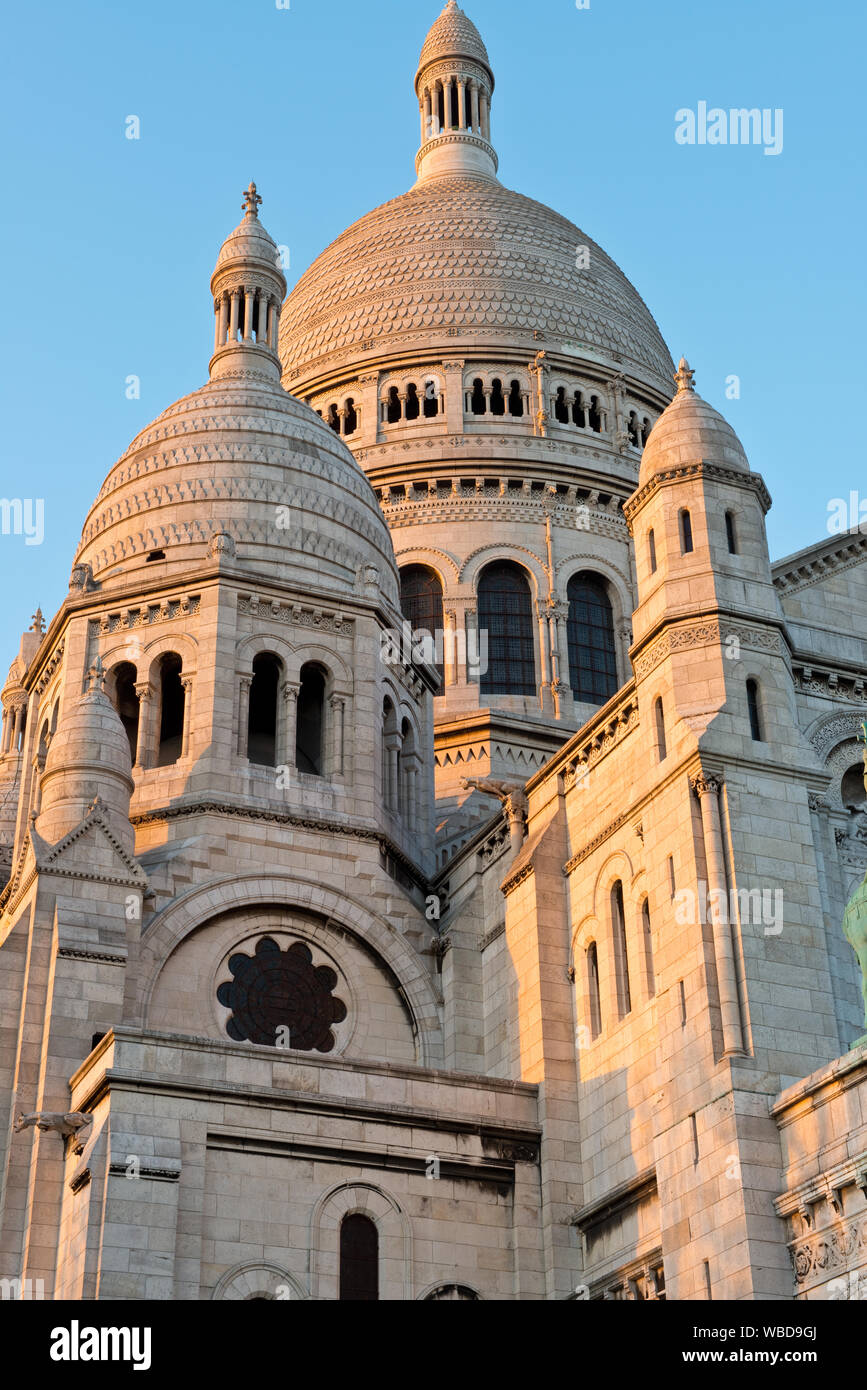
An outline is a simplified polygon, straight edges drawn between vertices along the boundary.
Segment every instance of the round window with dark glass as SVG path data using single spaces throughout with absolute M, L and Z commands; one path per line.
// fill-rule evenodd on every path
M 333 994 L 338 982 L 337 973 L 328 965 L 314 965 L 312 952 L 304 942 L 296 941 L 283 950 L 273 938 L 265 936 L 257 942 L 252 955 L 237 953 L 230 957 L 227 967 L 233 979 L 221 982 L 216 992 L 219 1003 L 231 1011 L 225 1029 L 233 1040 L 326 1053 L 336 1047 L 333 1026 L 347 1018 L 346 1004 Z

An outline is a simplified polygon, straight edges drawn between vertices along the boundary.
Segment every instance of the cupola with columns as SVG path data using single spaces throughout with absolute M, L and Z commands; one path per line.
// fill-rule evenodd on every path
M 280 366 L 277 348 L 280 308 L 287 289 L 279 248 L 259 221 L 258 210 L 262 200 L 252 180 L 244 194 L 244 218 L 222 245 L 211 281 L 211 290 L 214 297 L 215 327 L 214 354 L 210 365 L 212 378 L 238 371 L 242 359 L 249 359 L 258 369 L 279 380 Z
M 415 161 L 419 182 L 442 175 L 473 173 L 495 178 L 497 170 L 497 156 L 491 144 L 490 110 L 494 79 L 486 47 L 476 27 L 454 0 L 449 1 L 432 27 L 423 46 L 415 81 L 421 119 L 421 145 Z

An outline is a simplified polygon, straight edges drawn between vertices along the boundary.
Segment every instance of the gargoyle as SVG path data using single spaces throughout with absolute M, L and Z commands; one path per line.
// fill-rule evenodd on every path
M 33 1126 L 43 1132 L 56 1131 L 64 1141 L 71 1136 L 75 1135 L 92 1123 L 93 1118 L 92 1114 L 80 1112 L 35 1112 L 28 1115 L 20 1114 L 16 1117 L 13 1127 L 16 1133 Z

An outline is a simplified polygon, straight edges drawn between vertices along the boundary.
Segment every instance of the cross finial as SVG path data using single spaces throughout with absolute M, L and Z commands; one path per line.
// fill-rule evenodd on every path
M 37 607 L 36 611 L 32 617 L 32 626 L 30 630 L 42 634 L 45 630 L 45 625 L 41 607 Z
M 105 672 L 101 658 L 97 655 L 88 672 L 88 693 L 95 690 L 100 691 L 104 688 Z
M 250 184 L 244 192 L 245 201 L 242 205 L 243 210 L 256 218 L 258 206 L 262 204 L 262 198 L 258 194 L 255 182 L 251 180 Z
M 674 379 L 678 387 L 678 392 L 690 391 L 694 391 L 693 380 L 695 374 L 685 357 L 682 357 L 679 363 L 678 370 L 674 375 Z

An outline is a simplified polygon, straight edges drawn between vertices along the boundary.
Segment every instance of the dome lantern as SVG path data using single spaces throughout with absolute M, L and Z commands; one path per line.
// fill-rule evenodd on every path
M 282 268 L 280 250 L 259 221 L 258 209 L 263 201 L 252 181 L 244 192 L 244 219 L 223 243 L 211 281 L 211 290 L 214 297 L 215 327 L 214 353 L 210 365 L 212 379 L 252 367 L 279 381 L 280 368 L 277 347 L 280 307 L 287 288 Z
M 499 161 L 491 143 L 490 109 L 494 78 L 486 48 L 477 28 L 454 0 L 449 0 L 430 30 L 423 46 L 415 81 L 421 119 L 421 145 L 415 161 L 419 182 L 442 175 L 469 173 L 495 179 Z

